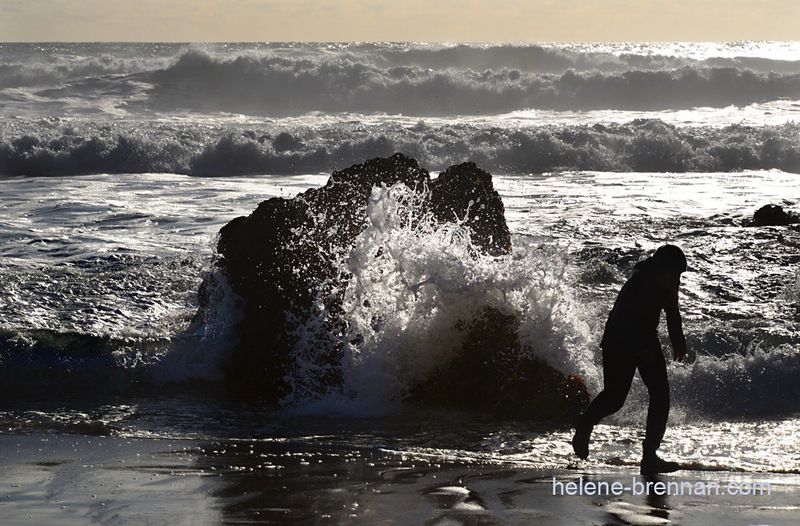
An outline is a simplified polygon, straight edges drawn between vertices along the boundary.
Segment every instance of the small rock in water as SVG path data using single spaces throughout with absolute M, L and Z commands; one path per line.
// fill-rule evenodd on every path
M 753 226 L 787 226 L 785 225 L 800 223 L 800 217 L 795 213 L 785 211 L 781 206 L 773 204 L 769 204 L 763 206 L 756 211 L 753 217 Z

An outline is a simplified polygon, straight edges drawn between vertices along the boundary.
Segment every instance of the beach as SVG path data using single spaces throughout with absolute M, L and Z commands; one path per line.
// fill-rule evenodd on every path
M 59 435 L 2 435 L 0 465 L 4 484 L 0 514 L 4 524 L 321 524 L 595 524 L 793 524 L 796 520 L 800 475 L 714 471 L 683 471 L 648 479 L 639 476 L 637 466 L 614 467 L 604 466 L 541 469 L 524 462 L 455 461 L 446 457 L 417 457 L 383 449 L 349 450 L 345 447 L 311 451 L 297 444 L 252 440 L 222 441 L 118 438 Z M 715 483 L 724 494 L 732 482 L 743 492 L 752 483 L 766 484 L 768 494 L 755 487 L 753 495 L 716 495 Z M 657 495 L 659 487 L 634 488 L 648 483 L 683 484 L 683 494 Z M 591 483 L 627 486 L 620 494 L 592 495 Z M 560 484 L 582 484 L 582 496 L 577 490 Z M 687 494 L 687 481 L 698 494 Z

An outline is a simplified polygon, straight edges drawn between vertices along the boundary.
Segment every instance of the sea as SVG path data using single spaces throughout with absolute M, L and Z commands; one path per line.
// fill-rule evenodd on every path
M 446 465 L 637 473 L 648 395 L 637 375 L 624 409 L 595 427 L 589 460 L 580 463 L 570 447 L 571 429 L 559 424 L 409 403 L 408 392 L 459 355 L 453 332 L 476 304 L 500 306 L 520 316 L 520 338 L 533 353 L 567 375 L 580 375 L 593 397 L 603 388 L 599 338 L 616 294 L 636 263 L 667 242 L 686 252 L 690 268 L 682 277 L 680 301 L 689 353 L 684 363 L 673 362 L 665 327 L 661 329 L 673 404 L 661 456 L 731 474 L 800 474 L 800 228 L 752 225 L 753 213 L 767 203 L 800 213 L 800 42 L 717 43 L 428 44 L 422 43 L 0 43 L 0 435 L 60 440 L 188 441 L 191 447 L 170 453 L 190 476 L 220 475 L 232 485 L 215 489 L 231 522 L 253 518 L 354 520 L 370 491 L 337 493 L 346 480 L 413 480 Z M 354 252 L 340 256 L 349 273 L 348 295 L 371 298 L 369 312 L 345 313 L 369 336 L 342 361 L 344 384 L 327 390 L 314 389 L 313 369 L 292 371 L 294 391 L 278 402 L 240 396 L 224 378 L 242 308 L 229 291 L 201 321 L 196 318 L 200 282 L 219 273 L 215 245 L 220 227 L 271 197 L 289 198 L 326 182 L 330 172 L 398 152 L 411 156 L 433 174 L 467 160 L 492 173 L 512 235 L 512 254 L 490 258 L 462 245 L 464 236 L 423 234 L 400 221 L 398 192 L 376 187 L 369 220 L 390 229 L 394 264 L 377 270 Z M 461 497 L 462 514 L 449 523 L 479 524 L 482 503 L 454 480 L 425 494 Z M 325 340 L 305 341 L 300 353 L 324 353 Z M 231 500 L 231 493 L 262 492 L 256 501 Z M 386 330 L 369 324 L 377 316 L 390 321 Z M 324 469 L 333 462 L 347 477 Z M 302 496 L 314 490 L 313 504 Z

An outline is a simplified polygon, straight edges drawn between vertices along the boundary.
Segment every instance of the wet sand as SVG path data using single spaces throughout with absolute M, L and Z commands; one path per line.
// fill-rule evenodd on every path
M 487 463 L 410 455 L 377 447 L 364 449 L 334 446 L 321 449 L 285 440 L 237 441 L 178 440 L 57 435 L 0 435 L 0 522 L 4 525 L 29 524 L 354 524 L 637 524 L 796 524 L 800 509 L 800 476 L 795 474 L 683 471 L 646 480 L 639 476 L 636 466 L 566 466 L 562 469 L 539 469 L 532 465 Z M 731 483 L 741 486 L 756 482 L 769 485 L 769 494 L 733 495 L 728 494 L 656 495 L 655 486 L 650 495 L 636 493 L 634 483 L 661 482 L 667 487 L 716 483 L 721 493 L 726 493 Z M 620 495 L 591 495 L 592 484 L 610 487 L 617 481 Z M 582 483 L 584 495 L 576 494 Z

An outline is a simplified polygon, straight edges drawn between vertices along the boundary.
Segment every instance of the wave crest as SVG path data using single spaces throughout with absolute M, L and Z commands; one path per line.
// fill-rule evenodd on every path
M 279 117 L 304 114 L 312 111 L 384 113 L 425 116 L 500 114 L 523 109 L 570 110 L 618 109 L 623 110 L 655 110 L 742 105 L 785 98 L 800 99 L 800 73 L 763 72 L 733 67 L 685 65 L 674 69 L 625 69 L 617 71 L 582 70 L 571 67 L 557 73 L 541 73 L 508 66 L 501 62 L 482 70 L 461 67 L 461 63 L 451 56 L 452 64 L 433 68 L 413 63 L 385 67 L 346 56 L 325 59 L 240 56 L 230 59 L 214 57 L 197 50 L 189 50 L 168 68 L 153 73 L 148 80 L 153 83 L 149 104 L 160 110 L 218 111 Z
M 800 100 L 800 61 L 745 57 L 716 57 L 700 60 L 683 56 L 581 50 L 549 46 L 441 46 L 372 44 L 332 46 L 309 45 L 195 46 L 142 45 L 135 47 L 68 49 L 59 54 L 10 55 L 0 69 L 0 102 L 10 111 L 25 115 L 41 112 L 72 114 L 96 113 L 100 104 L 112 105 L 111 114 L 149 115 L 154 112 L 179 114 L 188 111 L 206 113 L 224 112 L 257 116 L 281 117 L 303 115 L 313 111 L 399 114 L 417 116 L 494 115 L 523 110 L 654 110 L 743 105 L 782 99 Z
M 95 173 L 132 173 L 165 172 L 196 175 L 297 174 L 330 172 L 368 158 L 385 157 L 401 150 L 435 171 L 470 160 L 498 173 L 538 173 L 563 170 L 682 172 L 717 172 L 778 169 L 789 172 L 800 172 L 800 124 L 757 127 L 733 125 L 722 128 L 696 127 L 677 127 L 658 120 L 636 120 L 625 124 L 548 126 L 537 129 L 460 124 L 432 125 L 421 122 L 412 127 L 398 122 L 369 127 L 358 123 L 321 126 L 248 126 L 199 129 L 191 126 L 152 124 L 144 126 L 136 124 L 111 126 L 39 125 L 29 128 L 13 124 L 0 128 L 0 175 L 61 175 Z

